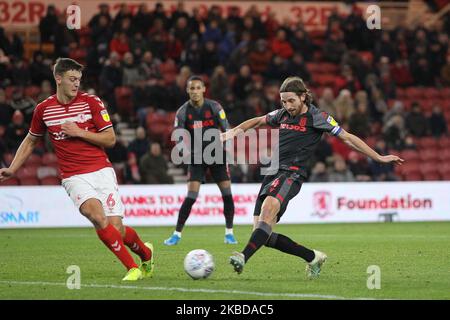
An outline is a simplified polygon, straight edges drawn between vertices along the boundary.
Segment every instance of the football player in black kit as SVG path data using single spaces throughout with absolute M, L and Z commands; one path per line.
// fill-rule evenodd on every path
M 404 160 L 394 155 L 381 156 L 360 139 L 342 129 L 332 117 L 312 104 L 312 96 L 300 77 L 289 77 L 282 84 L 279 91 L 282 107 L 264 116 L 248 120 L 233 129 L 221 134 L 221 140 L 226 141 L 247 130 L 266 124 L 272 127 L 279 128 L 279 163 L 278 172 L 273 175 L 267 175 L 263 181 L 255 207 L 253 232 L 246 246 L 242 252 L 234 252 L 230 258 L 230 262 L 236 272 L 241 274 L 244 266 L 253 254 L 264 245 L 301 258 L 307 262 L 306 271 L 309 278 L 319 277 L 322 265 L 327 259 L 326 254 L 319 251 L 309 249 L 295 242 L 286 236 L 271 231 L 286 210 L 288 202 L 299 193 L 302 184 L 306 179 L 312 155 L 320 140 L 323 132 L 327 132 L 339 138 L 352 148 L 380 163 L 390 163 L 401 164 Z
M 230 177 L 228 167 L 225 160 L 226 156 L 218 135 L 217 136 L 217 141 L 212 141 L 219 147 L 223 161 L 219 163 L 209 161 L 209 165 L 203 158 L 203 152 L 210 143 L 204 139 L 201 139 L 207 130 L 211 129 L 220 130 L 224 132 L 230 128 L 224 111 L 220 104 L 216 101 L 204 98 L 204 94 L 206 89 L 202 78 L 195 76 L 191 76 L 187 82 L 187 89 L 190 99 L 179 108 L 176 114 L 175 125 L 175 129 L 184 129 L 189 132 L 191 144 L 190 153 L 190 163 L 188 167 L 188 193 L 180 209 L 177 223 L 175 231 L 169 238 L 164 241 L 165 245 L 177 245 L 181 239 L 181 233 L 198 195 L 201 183 L 205 180 L 206 169 L 209 169 L 212 177 L 217 184 L 221 192 L 224 205 L 224 213 L 226 225 L 224 241 L 227 244 L 238 244 L 233 233 L 234 203 L 232 198 Z M 200 148 L 195 149 L 196 141 Z M 178 143 L 186 143 L 182 141 Z

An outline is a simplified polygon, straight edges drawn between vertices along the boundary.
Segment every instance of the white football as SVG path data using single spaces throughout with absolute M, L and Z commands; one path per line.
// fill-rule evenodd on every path
M 213 259 L 212 255 L 204 249 L 197 249 L 189 252 L 186 256 L 184 260 L 184 270 L 191 278 L 195 280 L 209 277 L 214 270 L 215 265 Z

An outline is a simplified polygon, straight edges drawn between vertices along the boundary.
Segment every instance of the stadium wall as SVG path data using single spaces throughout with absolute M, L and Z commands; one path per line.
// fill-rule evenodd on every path
M 16 28 L 37 26 L 40 20 L 46 13 L 48 5 L 52 4 L 61 12 L 66 11 L 67 7 L 75 3 L 81 8 L 81 25 L 85 26 L 89 21 L 98 11 L 99 4 L 106 3 L 110 5 L 110 13 L 114 17 L 119 10 L 121 4 L 125 2 L 129 7 L 132 13 L 136 12 L 140 4 L 146 3 L 151 12 L 157 2 L 162 2 L 166 10 L 170 12 L 175 10 L 178 0 L 151 1 L 147 0 L 80 0 L 76 1 L 70 0 L 16 0 L 0 1 L 0 24 L 3 26 Z M 274 12 L 277 19 L 283 20 L 288 19 L 294 23 L 302 20 L 307 29 L 325 29 L 327 25 L 327 19 L 332 12 L 333 8 L 337 8 L 340 13 L 348 13 L 351 8 L 344 3 L 337 1 L 322 1 L 318 2 L 310 1 L 299 2 L 287 1 L 236 1 L 232 0 L 228 1 L 212 0 L 207 1 L 203 0 L 188 0 L 184 1 L 186 10 L 191 13 L 193 8 L 198 7 L 201 14 L 207 15 L 208 9 L 213 5 L 217 5 L 226 16 L 229 9 L 233 7 L 238 7 L 242 12 L 246 12 L 248 8 L 254 5 L 257 7 L 263 17 L 267 16 L 270 12 Z M 358 7 L 362 9 L 364 14 L 367 7 L 371 3 L 363 2 L 357 2 Z
M 285 224 L 304 223 L 367 222 L 378 222 L 390 217 L 395 221 L 435 221 L 450 220 L 450 204 L 448 193 L 450 182 L 443 182 L 349 183 L 305 183 L 299 195 L 291 201 L 282 220 Z M 51 187 L 37 186 L 35 187 L 0 187 L 0 228 L 61 227 L 81 227 L 90 225 L 88 221 L 80 215 L 63 188 L 58 186 Z M 179 209 L 186 194 L 186 185 L 121 185 L 120 192 L 125 208 L 125 220 L 128 225 L 137 226 L 172 226 L 176 224 Z M 223 205 L 220 192 L 215 184 L 207 184 L 202 186 L 199 197 L 187 224 L 194 225 L 222 225 L 224 221 L 222 210 Z M 232 189 L 236 207 L 235 224 L 252 224 L 254 204 L 261 184 L 233 184 Z

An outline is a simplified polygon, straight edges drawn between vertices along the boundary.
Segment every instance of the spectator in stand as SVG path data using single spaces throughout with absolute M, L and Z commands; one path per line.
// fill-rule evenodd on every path
M 354 105 L 352 97 L 350 91 L 346 89 L 344 89 L 340 91 L 338 96 L 335 101 L 336 111 L 336 119 L 339 123 L 343 123 L 347 122 L 354 111 Z
M 403 150 L 417 150 L 417 146 L 414 141 L 413 137 L 411 135 L 407 135 L 405 138 L 403 148 Z
M 137 163 L 139 163 L 140 160 L 143 155 L 148 151 L 149 145 L 149 140 L 148 140 L 146 131 L 144 127 L 138 127 L 136 130 L 136 138 L 130 143 L 128 147 L 128 151 L 134 154 L 135 154 Z
M 51 67 L 47 61 L 44 61 L 44 54 L 40 51 L 35 51 L 33 55 L 33 60 L 29 67 L 29 70 L 31 78 L 31 82 L 33 85 L 40 86 L 44 80 L 51 81 L 53 80 L 53 76 L 52 72 Z
M 435 105 L 432 112 L 431 116 L 428 118 L 429 122 L 429 126 L 431 133 L 434 137 L 442 137 L 440 136 L 445 135 L 449 132 L 448 131 L 446 120 L 439 105 Z
M 401 87 L 404 87 L 412 84 L 414 80 L 411 74 L 408 60 L 404 59 L 397 59 L 391 67 L 391 73 L 394 80 L 397 85 Z
M 210 21 L 205 30 L 202 34 L 201 39 L 203 43 L 206 43 L 210 41 L 214 42 L 216 44 L 220 43 L 222 40 L 222 32 L 219 28 L 219 24 L 217 20 L 216 21 L 215 19 Z
M 303 29 L 301 28 L 297 28 L 294 32 L 292 37 L 289 37 L 289 40 L 295 53 L 298 53 L 302 55 L 306 61 L 311 61 L 312 59 L 312 55 L 314 51 L 314 47 L 312 42 L 309 37 L 307 32 Z
M 153 55 L 151 51 L 145 51 L 143 54 L 139 68 L 140 72 L 140 73 L 145 80 L 156 79 L 158 79 L 162 77 L 161 73 L 159 68 L 162 62 L 158 59 L 153 57 Z
M 311 75 L 307 68 L 303 58 L 302 54 L 301 54 L 297 52 L 293 55 L 292 59 L 288 61 L 288 69 L 291 76 L 298 76 L 308 83 L 311 79 Z
M 335 31 L 330 34 L 323 47 L 324 59 L 329 62 L 335 63 L 339 63 L 343 55 L 347 50 L 346 46 L 343 40 L 342 31 Z
M 146 3 L 141 3 L 139 6 L 137 13 L 132 17 L 131 23 L 135 31 L 143 35 L 146 35 L 150 28 L 152 24 L 152 15 L 148 9 L 148 7 Z
M 407 115 L 405 119 L 406 128 L 411 135 L 415 137 L 423 137 L 427 135 L 429 130 L 428 126 L 428 122 L 422 111 L 419 103 L 415 102 L 412 104 L 411 111 Z
M 188 34 L 192 33 L 191 32 L 188 22 L 190 18 L 189 14 L 186 12 L 185 5 L 184 1 L 180 0 L 177 4 L 175 11 L 173 11 L 171 15 L 170 22 L 171 27 L 175 27 L 176 29 L 176 24 L 180 21 L 180 17 L 181 18 L 185 19 L 186 23 L 186 27 L 185 27 L 189 32 Z M 178 40 L 182 41 L 188 37 L 184 38 L 184 37 Z
M 118 32 L 114 34 L 113 38 L 110 43 L 110 51 L 118 54 L 120 59 L 122 59 L 123 55 L 128 52 L 130 51 L 130 47 L 129 47 L 127 35 L 123 32 Z
M 31 80 L 30 71 L 25 62 L 25 61 L 19 58 L 13 57 L 12 60 L 12 67 L 10 70 L 10 78 L 12 82 L 11 84 L 17 86 L 27 86 L 31 84 Z
M 353 76 L 353 71 L 349 65 L 345 65 L 342 67 L 342 71 L 341 75 L 336 78 L 335 83 L 335 91 L 340 91 L 344 89 L 348 89 L 351 93 L 356 93 L 357 91 L 361 89 L 361 85 L 357 78 Z
M 120 31 L 122 26 L 122 22 L 126 19 L 130 19 L 130 21 L 133 17 L 133 16 L 128 5 L 126 3 L 122 3 L 120 6 L 119 10 L 113 20 L 112 24 L 113 32 L 115 32 L 115 33 Z
M 397 181 L 398 179 L 394 172 L 394 166 L 390 164 L 386 165 L 381 165 L 377 162 L 369 160 L 370 170 L 371 170 L 374 181 Z M 374 150 L 381 155 L 388 154 L 388 149 L 386 143 L 383 139 L 379 139 L 376 143 Z
M 336 108 L 334 95 L 332 89 L 328 87 L 325 87 L 322 92 L 322 96 L 319 100 L 318 106 L 321 110 L 326 112 L 336 118 L 337 118 L 337 108 Z
M 311 172 L 311 175 L 309 179 L 309 182 L 329 182 L 330 178 L 325 164 L 326 163 L 318 161 L 314 166 Z
M 272 59 L 272 53 L 267 45 L 267 41 L 263 39 L 259 39 L 256 43 L 254 50 L 250 52 L 248 57 L 249 63 L 252 73 L 263 74 L 267 71 Z
M 39 28 L 41 39 L 41 43 L 53 43 L 55 39 L 56 32 L 58 27 L 58 19 L 55 6 L 54 5 L 50 5 L 47 7 L 47 11 L 46 16 L 44 16 L 41 20 L 39 24 Z
M 375 57 L 376 61 L 378 61 L 383 57 L 388 57 L 390 61 L 396 61 L 397 55 L 396 48 L 394 45 L 395 42 L 392 40 L 389 31 L 382 31 L 381 36 L 381 37 L 375 44 L 374 49 Z
M 14 153 L 18 148 L 25 137 L 28 133 L 28 129 L 29 125 L 25 121 L 24 115 L 20 110 L 16 110 L 13 114 L 11 121 L 7 128 L 5 135 L 5 139 L 8 150 Z
M 274 55 L 265 75 L 268 80 L 272 80 L 276 81 L 279 79 L 283 79 L 293 75 L 290 69 L 289 70 L 289 65 L 288 61 L 284 58 L 278 55 Z
M 349 123 L 350 132 L 356 135 L 362 139 L 365 139 L 370 133 L 369 129 L 370 127 L 370 121 L 368 113 L 367 106 L 364 102 L 360 102 L 357 106 L 356 111 L 350 116 Z
M 354 176 L 356 181 L 362 181 L 366 182 L 368 181 L 372 181 L 370 168 L 367 159 L 361 158 L 359 154 L 355 151 L 351 151 L 349 154 L 348 161 L 348 166 L 350 170 Z
M 201 57 L 201 51 L 200 44 L 196 36 L 194 36 L 187 44 L 185 49 L 182 53 L 180 59 L 181 57 L 181 63 L 183 66 L 187 66 L 191 69 L 193 73 L 200 73 L 201 71 L 202 64 Z
M 387 145 L 390 149 L 401 150 L 404 144 L 404 138 L 406 134 L 405 125 L 405 120 L 401 114 L 393 114 L 390 118 L 384 125 L 382 132 L 383 132 L 383 138 Z
M 50 96 L 55 92 L 49 80 L 44 80 L 41 85 L 41 89 L 40 93 L 37 98 L 37 101 L 35 102 L 39 103 L 46 99 Z
M 124 86 L 128 86 L 132 87 L 133 86 L 139 81 L 143 78 L 134 62 L 134 58 L 131 52 L 128 52 L 124 54 L 123 64 L 122 69 L 123 69 L 122 76 L 122 85 Z
M 106 23 L 106 24 L 110 25 L 112 22 L 112 18 L 109 12 L 109 5 L 105 3 L 103 3 L 99 5 L 99 12 L 92 17 L 88 24 L 88 25 L 91 30 L 96 28 L 100 26 L 101 24 L 100 20 L 105 19 Z
M 276 55 L 277 55 L 285 59 L 287 59 L 291 58 L 294 52 L 291 45 L 287 40 L 286 32 L 285 30 L 280 28 L 277 32 L 275 37 L 271 42 L 271 50 L 275 56 Z
M 129 46 L 131 51 L 131 52 L 136 60 L 136 61 L 140 61 L 144 53 L 148 51 L 150 48 L 149 49 L 149 44 L 146 38 L 144 37 L 143 36 L 141 32 L 136 32 L 130 40 Z
M 442 80 L 442 81 L 444 85 L 450 86 L 450 55 L 447 55 L 446 64 L 441 68 L 440 73 Z
M 200 62 L 201 60 L 201 72 L 202 74 L 206 74 L 210 77 L 214 69 L 219 63 L 219 58 L 217 50 L 216 43 L 210 40 L 205 42 L 203 47 L 201 51 Z
M 101 94 L 110 107 L 113 113 L 117 110 L 115 98 L 115 88 L 116 88 L 122 85 L 122 81 L 123 73 L 120 63 L 120 59 L 118 53 L 112 51 L 109 58 L 104 65 L 99 77 L 99 82 L 100 86 Z
M 32 98 L 24 96 L 24 89 L 21 87 L 16 87 L 13 92 L 12 97 L 10 104 L 13 109 L 16 110 L 20 111 L 23 117 L 24 117 L 24 121 L 26 124 L 30 124 L 32 119 L 33 111 L 36 105 L 36 103 Z
M 226 95 L 231 91 L 230 87 L 227 73 L 226 73 L 225 69 L 221 64 L 215 68 L 210 80 L 210 93 L 211 99 L 216 100 L 223 105 L 226 99 Z
M 167 161 L 162 154 L 161 147 L 158 142 L 152 142 L 150 146 L 149 150 L 143 155 L 139 162 L 139 169 L 142 183 L 147 184 L 173 184 L 173 180 L 172 176 L 168 175 L 167 171 L 168 171 Z
M 243 65 L 240 69 L 237 77 L 233 85 L 233 92 L 237 99 L 241 100 L 245 100 L 246 98 L 249 94 L 252 89 L 252 84 L 251 71 L 249 65 Z
M 6 100 L 6 96 L 5 92 L 1 87 L 0 90 L 0 125 L 5 127 L 9 125 L 11 121 L 12 116 L 14 112 L 14 110 L 11 106 Z
M 355 179 L 353 173 L 347 168 L 347 164 L 343 158 L 339 156 L 335 156 L 334 165 L 333 164 L 333 169 L 329 175 L 329 181 L 332 182 L 351 182 L 355 181 Z

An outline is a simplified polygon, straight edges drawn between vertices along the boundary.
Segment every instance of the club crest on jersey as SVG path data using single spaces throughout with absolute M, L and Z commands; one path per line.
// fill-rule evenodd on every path
M 226 117 L 225 111 L 222 109 L 219 113 L 219 115 L 220 119 L 224 120 Z
M 205 111 L 205 114 L 204 115 L 206 119 L 211 118 L 211 116 L 212 116 L 210 111 L 209 110 Z
M 102 117 L 105 122 L 109 122 L 110 120 L 110 118 L 108 112 L 106 110 L 102 110 L 100 113 Z
M 77 118 L 77 122 L 82 123 L 86 122 L 87 120 L 87 118 L 85 114 L 78 114 Z
M 338 126 L 338 124 L 332 116 L 328 116 L 326 121 L 331 125 L 334 126 Z

